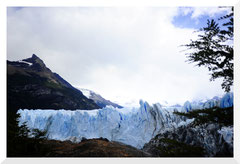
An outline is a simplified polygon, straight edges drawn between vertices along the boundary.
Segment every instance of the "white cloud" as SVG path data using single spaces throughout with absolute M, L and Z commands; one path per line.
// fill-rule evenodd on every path
M 192 19 L 197 19 L 201 17 L 202 16 L 207 16 L 212 17 L 212 18 L 218 14 L 222 14 L 225 13 L 223 14 L 230 12 L 231 8 L 229 7 L 181 7 L 180 9 L 179 7 L 179 12 L 184 15 L 186 15 L 190 14 Z
M 44 60 L 47 66 L 53 71 L 58 73 L 69 82 L 74 85 L 88 88 L 96 91 L 108 99 L 113 100 L 117 97 L 123 97 L 129 99 L 137 99 L 141 98 L 152 102 L 156 102 L 162 100 L 166 100 L 170 102 L 181 102 L 198 97 L 211 97 L 222 92 L 220 85 L 221 81 L 213 82 L 209 82 L 209 77 L 207 69 L 194 67 L 193 64 L 186 64 L 186 59 L 179 46 L 183 44 L 189 43 L 189 40 L 195 37 L 194 30 L 174 27 L 172 23 L 173 17 L 179 13 L 178 8 L 24 8 L 20 10 L 15 10 L 9 7 L 8 12 L 8 53 L 7 58 L 10 60 L 17 60 L 31 56 L 34 53 Z
M 196 8 L 195 6 L 194 11 L 192 15 L 192 18 L 197 18 L 203 15 L 207 15 L 211 17 L 214 17 L 216 14 L 228 12 L 230 10 L 229 8 L 225 8 L 211 7 L 212 8 L 206 7 L 200 7 Z

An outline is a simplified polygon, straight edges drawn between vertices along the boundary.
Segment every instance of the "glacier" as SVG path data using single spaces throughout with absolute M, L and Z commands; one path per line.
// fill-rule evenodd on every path
M 158 103 L 154 104 L 151 106 L 146 102 L 139 100 L 140 107 L 127 108 L 127 107 L 119 109 L 111 106 L 107 106 L 101 109 L 91 110 L 77 110 L 73 111 L 67 110 L 48 110 L 34 109 L 36 110 L 28 109 L 20 109 L 16 112 L 20 114 L 19 121 L 20 125 L 24 123 L 31 129 L 47 130 L 47 135 L 49 139 L 64 140 L 70 140 L 74 142 L 80 142 L 83 137 L 88 139 L 95 138 L 107 138 L 108 140 L 121 142 L 138 148 L 141 148 L 154 137 L 158 134 L 168 130 L 175 129 L 178 127 L 191 123 L 194 119 L 184 119 L 172 113 L 175 111 L 186 112 L 199 108 L 212 107 L 213 105 L 223 107 L 228 107 L 233 104 L 233 93 L 228 93 L 221 98 L 215 98 L 203 103 L 190 103 L 188 100 L 183 106 L 173 107 L 164 107 Z M 228 139 L 232 129 L 226 128 L 218 132 Z
M 194 101 L 192 102 L 186 101 L 183 106 L 183 112 L 186 112 L 197 109 L 202 109 L 216 107 L 224 108 L 231 107 L 233 106 L 233 102 L 234 98 L 233 97 L 233 93 L 231 92 L 224 94 L 222 98 L 220 98 L 216 96 L 211 99 L 204 101 L 206 102 L 198 101 Z

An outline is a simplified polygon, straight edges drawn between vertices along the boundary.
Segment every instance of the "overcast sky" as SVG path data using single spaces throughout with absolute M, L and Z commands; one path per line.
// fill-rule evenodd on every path
M 74 86 L 89 89 L 101 94 L 105 98 L 122 104 L 141 99 L 148 101 L 151 103 L 166 101 L 170 103 L 182 103 L 188 100 L 206 98 L 210 98 L 216 95 L 220 95 L 224 93 L 221 87 L 221 79 L 211 83 L 209 73 L 206 68 L 200 68 L 186 62 L 186 57 L 182 51 L 184 48 L 179 45 L 190 43 L 190 39 L 196 38 L 196 33 L 192 32 L 206 24 L 208 18 L 217 18 L 227 13 L 226 9 L 220 8 L 163 8 L 159 7 L 145 8 L 104 8 L 100 7 L 60 8 L 39 8 L 35 7 L 21 8 L 12 8 L 8 8 L 7 25 L 7 60 L 18 60 L 30 57 L 33 53 L 40 57 L 51 70 L 59 74 Z

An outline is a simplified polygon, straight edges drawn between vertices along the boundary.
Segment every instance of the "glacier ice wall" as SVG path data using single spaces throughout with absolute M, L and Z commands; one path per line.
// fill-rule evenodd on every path
M 167 107 L 163 108 L 159 103 L 151 106 L 146 102 L 140 101 L 140 108 L 124 108 L 120 109 L 109 106 L 95 110 L 78 110 L 74 111 L 64 110 L 33 110 L 21 109 L 17 111 L 20 115 L 19 122 L 21 125 L 24 121 L 30 129 L 36 128 L 42 130 L 48 129 L 48 136 L 50 139 L 63 140 L 81 141 L 82 137 L 89 138 L 98 138 L 102 137 L 110 140 L 117 141 L 139 148 L 142 148 L 144 144 L 148 142 L 156 135 L 162 132 L 176 128 L 182 125 L 185 125 L 194 120 L 190 119 L 184 120 L 178 116 L 173 114 L 174 111 L 185 112 L 196 109 L 199 109 L 216 106 L 223 107 L 228 107 L 233 105 L 233 94 L 229 93 L 221 98 L 216 97 L 204 103 L 193 103 L 187 102 L 181 107 Z M 219 132 L 228 140 L 230 135 L 228 128 Z
M 19 120 L 21 125 L 24 122 L 26 122 L 29 128 L 37 128 L 41 130 L 48 129 L 48 136 L 50 139 L 65 140 L 74 140 L 79 141 L 83 137 L 90 139 L 91 138 L 97 138 L 101 137 L 131 145 L 140 148 L 147 142 L 157 134 L 162 131 L 176 127 L 186 123 L 179 118 L 179 117 L 172 114 L 173 110 L 162 109 L 160 104 L 155 104 L 151 106 L 146 102 L 140 101 L 140 108 L 136 108 L 130 109 L 126 108 L 120 109 L 109 106 L 98 110 L 78 110 L 74 111 L 58 110 L 19 110 L 20 116 Z

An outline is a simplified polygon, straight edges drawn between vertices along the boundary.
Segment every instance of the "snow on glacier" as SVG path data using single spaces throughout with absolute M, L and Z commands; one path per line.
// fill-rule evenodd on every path
M 81 141 L 82 137 L 90 139 L 103 137 L 114 141 L 118 141 L 138 148 L 142 148 L 144 144 L 148 142 L 159 133 L 190 123 L 193 119 L 182 120 L 181 117 L 173 114 L 174 111 L 184 112 L 205 107 L 211 107 L 215 105 L 222 107 L 228 107 L 233 104 L 233 94 L 230 93 L 223 96 L 223 98 L 216 98 L 201 104 L 199 103 L 193 103 L 187 102 L 181 107 L 164 107 L 158 103 L 151 106 L 146 102 L 140 101 L 140 107 L 132 108 L 127 107 L 120 109 L 108 106 L 101 109 L 91 110 L 77 110 L 73 111 L 65 110 L 40 110 L 42 109 L 34 110 L 21 109 L 17 111 L 20 115 L 19 124 L 23 124 L 25 122 L 30 129 L 36 128 L 40 130 L 49 129 L 47 134 L 49 139 L 64 140 Z M 230 140 L 232 128 L 225 128 L 218 132 L 227 140 Z

